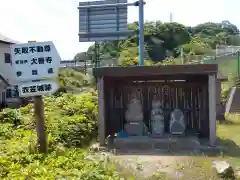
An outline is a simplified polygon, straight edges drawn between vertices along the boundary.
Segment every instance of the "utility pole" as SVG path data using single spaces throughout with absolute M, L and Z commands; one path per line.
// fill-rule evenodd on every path
M 95 68 L 98 67 L 100 67 L 100 44 L 97 42 L 95 42 L 94 53 L 94 57 L 95 65 L 94 63 Z
M 181 52 L 181 63 L 184 64 L 184 55 L 183 48 L 182 46 L 180 50 Z
M 173 15 L 171 11 L 170 13 L 170 23 L 174 22 L 173 21 Z

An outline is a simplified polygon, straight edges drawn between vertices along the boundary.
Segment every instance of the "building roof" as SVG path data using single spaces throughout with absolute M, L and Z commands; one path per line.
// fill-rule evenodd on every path
M 197 74 L 201 75 L 214 73 L 217 74 L 218 70 L 218 65 L 216 64 L 190 64 L 188 65 L 174 65 L 154 66 L 140 66 L 120 67 L 106 67 L 94 68 L 93 71 L 93 75 L 96 77 L 101 77 L 105 76 L 114 77 L 124 77 L 128 76 L 130 77 L 149 76 L 170 75 L 178 75 L 176 76 L 183 75 L 191 75 Z
M 2 43 L 9 44 L 13 44 L 18 43 L 18 42 L 5 36 L 1 33 L 0 34 L 0 42 Z
M 9 86 L 9 84 L 4 77 L 0 74 L 0 84 L 3 83 L 7 86 Z

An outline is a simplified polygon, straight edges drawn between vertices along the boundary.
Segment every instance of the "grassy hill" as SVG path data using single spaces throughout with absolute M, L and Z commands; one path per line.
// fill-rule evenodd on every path
M 82 91 L 82 89 L 86 88 L 90 86 L 91 86 L 93 78 L 90 77 L 90 75 L 86 75 L 73 69 L 69 68 L 64 68 L 66 69 L 61 69 L 59 73 L 59 79 L 60 87 L 61 85 L 60 91 L 67 92 L 65 91 L 72 92 L 77 92 Z

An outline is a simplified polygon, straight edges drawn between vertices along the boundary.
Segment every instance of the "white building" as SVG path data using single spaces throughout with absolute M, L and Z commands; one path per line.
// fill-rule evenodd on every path
M 20 104 L 20 100 L 18 97 L 18 93 L 16 90 L 18 89 L 15 87 L 10 87 L 8 83 L 9 79 L 14 75 L 11 73 L 11 68 L 12 68 L 11 64 L 10 47 L 11 44 L 18 43 L 18 42 L 11 39 L 5 36 L 0 33 L 0 104 L 1 106 L 5 105 L 12 106 L 18 106 L 19 102 Z

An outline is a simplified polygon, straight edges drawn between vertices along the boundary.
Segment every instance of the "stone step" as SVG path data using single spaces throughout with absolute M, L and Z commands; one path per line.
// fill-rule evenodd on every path
M 142 149 L 140 150 L 158 149 L 167 150 L 165 149 L 178 150 L 194 150 L 199 148 L 200 144 L 197 138 L 162 138 L 136 137 L 131 137 L 127 138 L 116 138 L 114 139 L 112 145 L 111 143 L 111 148 L 118 149 L 134 150 Z

